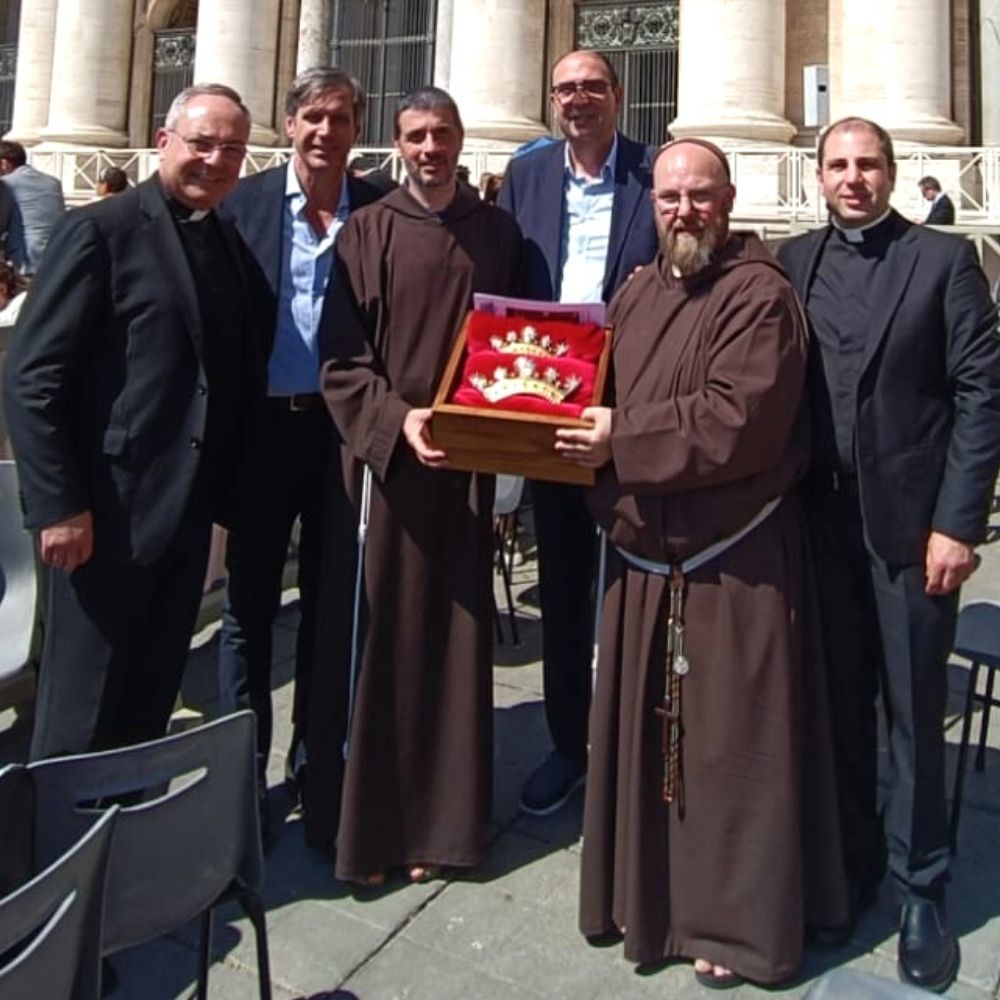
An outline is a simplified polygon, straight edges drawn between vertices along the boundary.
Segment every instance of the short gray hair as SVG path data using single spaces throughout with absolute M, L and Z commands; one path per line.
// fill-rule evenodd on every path
M 355 124 L 359 124 L 364 114 L 366 103 L 366 95 L 361 83 L 347 71 L 334 66 L 315 66 L 302 72 L 292 81 L 286 94 L 285 103 L 285 113 L 287 117 L 294 117 L 300 107 L 311 102 L 319 94 L 335 90 L 346 90 L 350 92 L 354 115 Z
M 163 127 L 169 130 L 173 129 L 185 107 L 194 99 L 205 96 L 214 96 L 226 98 L 236 105 L 245 116 L 248 126 L 251 124 L 251 113 L 236 90 L 223 84 L 213 83 L 190 85 L 175 96 L 167 112 Z

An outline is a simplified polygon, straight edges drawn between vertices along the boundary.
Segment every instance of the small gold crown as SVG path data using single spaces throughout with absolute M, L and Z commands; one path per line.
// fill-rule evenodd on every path
M 495 335 L 490 338 L 490 343 L 494 350 L 504 353 L 519 355 L 529 355 L 541 357 L 561 357 L 569 353 L 569 345 L 564 342 L 554 342 L 550 336 L 546 334 L 539 337 L 538 332 L 534 327 L 527 325 L 519 333 L 514 330 L 509 330 L 504 337 Z
M 539 372 L 538 365 L 528 357 L 520 356 L 513 360 L 513 374 L 507 367 L 499 366 L 493 370 L 492 378 L 479 372 L 470 376 L 469 382 L 491 402 L 495 403 L 514 395 L 526 394 L 541 397 L 553 403 L 560 403 L 582 385 L 583 380 L 574 373 L 561 380 L 558 370 L 550 366 Z

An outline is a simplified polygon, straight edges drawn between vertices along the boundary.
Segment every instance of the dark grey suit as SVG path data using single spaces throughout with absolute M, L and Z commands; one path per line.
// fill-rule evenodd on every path
M 814 336 L 811 346 L 809 386 L 813 428 L 813 465 L 803 489 L 813 532 L 832 705 L 842 823 L 848 872 L 861 895 L 882 877 L 887 842 L 889 867 L 905 896 L 938 896 L 947 877 L 949 849 L 945 802 L 943 722 L 947 690 L 945 662 L 952 642 L 958 594 L 932 598 L 924 592 L 926 546 L 931 530 L 968 543 L 982 542 L 1000 458 L 1000 349 L 994 304 L 970 242 L 912 225 L 894 212 L 887 222 L 885 249 L 879 251 L 869 324 L 853 396 L 853 467 L 845 469 L 837 448 L 832 393 L 844 392 Z M 833 229 L 827 227 L 789 241 L 778 256 L 815 323 L 813 288 Z M 889 790 L 884 813 L 884 838 L 876 812 L 876 695 L 880 685 L 891 717 Z
M 220 700 L 224 711 L 251 706 L 257 715 L 259 763 L 265 768 L 272 735 L 271 677 L 272 623 L 279 605 L 282 575 L 294 520 L 299 517 L 298 581 L 301 617 L 296 639 L 296 681 L 293 715 L 296 739 L 304 736 L 316 625 L 318 588 L 324 519 L 329 508 L 328 473 L 339 476 L 339 467 L 330 463 L 336 433 L 319 393 L 317 368 L 317 391 L 302 398 L 268 397 L 251 472 L 251 485 L 241 500 L 241 527 L 229 535 L 227 600 L 223 609 L 219 664 Z M 219 210 L 233 220 L 258 263 L 270 293 L 266 315 L 269 355 L 277 321 L 277 305 L 281 280 L 291 252 L 284 240 L 287 165 L 245 178 Z M 361 179 L 345 177 L 351 211 L 377 200 L 383 192 Z
M 239 293 L 227 301 L 239 347 L 239 364 L 224 397 L 240 414 L 221 413 L 207 358 L 218 362 L 216 328 L 204 324 L 199 290 L 181 236 L 156 178 L 127 192 L 66 215 L 56 230 L 52 252 L 45 255 L 22 312 L 6 364 L 4 401 L 19 468 L 28 528 L 37 530 L 88 510 L 94 519 L 94 555 L 71 574 L 52 571 L 33 754 L 38 757 L 124 744 L 161 735 L 176 695 L 198 606 L 212 520 L 228 520 L 263 388 L 263 336 L 256 322 L 254 265 L 233 227 L 209 220 L 198 225 L 219 225 L 219 245 Z M 238 445 L 202 459 L 221 423 Z
M 586 759 L 592 641 L 594 558 L 594 525 L 585 504 L 583 488 L 557 483 L 533 483 L 534 518 L 539 552 L 540 597 L 543 625 L 543 664 L 546 714 L 555 749 L 579 763 Z M 559 141 L 511 161 L 497 203 L 515 217 L 525 237 L 525 294 L 532 299 L 559 300 L 564 250 L 566 141 Z M 650 149 L 619 134 L 611 222 L 602 293 L 607 303 L 636 267 L 649 263 L 656 254 L 657 241 L 650 202 Z

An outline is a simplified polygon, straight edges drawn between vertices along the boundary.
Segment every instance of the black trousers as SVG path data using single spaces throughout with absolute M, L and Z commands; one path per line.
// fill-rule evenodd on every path
M 298 566 L 300 622 L 297 634 L 293 720 L 298 737 L 304 734 L 316 629 L 317 589 L 325 504 L 324 497 L 335 430 L 319 395 L 310 398 L 306 408 L 293 410 L 286 396 L 269 399 L 262 437 L 256 452 L 258 459 L 252 488 L 243 499 L 237 530 L 230 531 L 227 550 L 228 583 L 220 636 L 219 680 L 221 709 L 226 713 L 250 706 L 256 713 L 258 725 L 257 747 L 262 772 L 266 765 L 272 740 L 273 720 L 271 699 L 272 625 L 279 606 L 282 577 L 294 520 L 300 518 Z
M 939 896 L 947 879 L 949 851 L 945 780 L 945 745 L 943 729 L 947 695 L 947 660 L 954 637 L 958 594 L 932 598 L 924 592 L 925 565 L 890 567 L 872 554 L 866 540 L 856 489 L 849 483 L 838 491 L 810 488 L 805 496 L 814 547 L 830 693 L 842 832 L 848 876 L 855 890 L 863 890 L 879 882 L 887 864 L 904 898 Z M 876 701 L 880 690 L 888 721 L 888 752 L 887 792 L 881 819 L 877 807 L 877 732 Z
M 538 557 L 539 586 L 543 633 L 543 688 L 547 722 L 555 750 L 582 763 L 587 758 L 587 734 L 591 687 L 594 615 L 594 585 L 596 554 L 595 525 L 586 507 L 583 487 L 557 483 L 531 482 Z
M 48 575 L 45 628 L 34 729 L 30 753 L 32 760 L 130 745 L 163 736 L 178 693 L 201 600 L 211 533 L 211 516 L 190 509 L 168 551 L 151 565 L 138 565 L 102 548 L 100 522 L 95 529 L 95 553 L 89 561 L 71 574 L 51 569 Z

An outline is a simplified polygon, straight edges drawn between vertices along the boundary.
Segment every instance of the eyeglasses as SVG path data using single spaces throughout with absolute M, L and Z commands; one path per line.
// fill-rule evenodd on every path
M 192 155 L 205 160 L 217 151 L 224 160 L 242 160 L 248 150 L 246 144 L 239 142 L 226 142 L 218 143 L 204 136 L 198 136 L 186 137 L 173 130 L 168 130 L 184 144 Z
M 691 208 L 696 211 L 703 211 L 709 208 L 720 196 L 722 189 L 718 187 L 699 189 L 687 193 L 683 193 L 669 190 L 654 193 L 654 200 L 664 213 L 672 214 L 680 211 L 683 202 L 687 201 Z
M 586 80 L 556 84 L 551 87 L 551 94 L 559 103 L 567 103 L 579 94 L 589 99 L 603 99 L 611 89 L 611 83 L 602 79 L 588 79 Z

